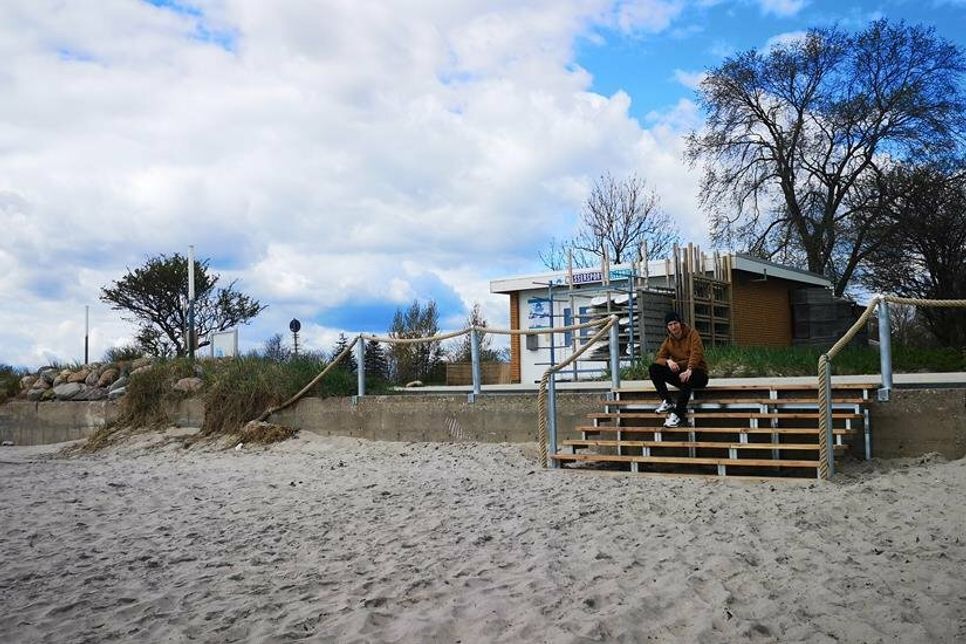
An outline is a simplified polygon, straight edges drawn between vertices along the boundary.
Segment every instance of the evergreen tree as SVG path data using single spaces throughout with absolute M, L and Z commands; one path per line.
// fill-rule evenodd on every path
M 371 339 L 366 346 L 364 365 L 366 379 L 386 382 L 389 378 L 389 367 L 386 355 L 380 343 Z
M 358 363 L 355 356 L 355 350 L 353 350 L 342 360 L 338 366 L 351 373 L 356 373 L 358 368 Z M 344 333 L 340 333 L 338 340 L 332 351 L 331 356 L 333 360 L 339 356 L 349 345 L 350 342 Z

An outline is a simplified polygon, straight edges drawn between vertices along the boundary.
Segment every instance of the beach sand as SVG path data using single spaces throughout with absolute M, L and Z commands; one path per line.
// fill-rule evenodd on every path
M 54 457 L 51 447 L 0 448 L 0 642 L 202 641 L 445 642 L 731 642 L 735 641 L 962 642 L 966 639 L 966 461 L 920 460 L 849 465 L 835 482 L 764 482 L 603 474 L 540 469 L 534 445 L 395 443 L 303 435 L 272 448 L 185 449 L 169 435 L 155 434 L 92 456 Z

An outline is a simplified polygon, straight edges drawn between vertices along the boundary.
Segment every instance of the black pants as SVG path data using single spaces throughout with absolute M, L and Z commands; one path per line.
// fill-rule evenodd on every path
M 649 376 L 661 399 L 670 402 L 671 400 L 667 385 L 671 384 L 680 390 L 677 397 L 675 412 L 683 421 L 687 412 L 687 405 L 694 389 L 703 389 L 708 383 L 708 376 L 706 372 L 694 368 L 688 382 L 684 383 L 680 381 L 679 372 L 675 373 L 667 366 L 654 363 L 649 366 Z

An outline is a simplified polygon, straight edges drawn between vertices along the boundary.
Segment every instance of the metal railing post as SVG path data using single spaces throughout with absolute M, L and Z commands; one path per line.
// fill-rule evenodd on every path
M 365 339 L 360 335 L 355 348 L 357 364 L 357 398 L 361 399 L 365 394 Z
M 471 350 L 472 392 L 469 397 L 469 402 L 475 402 L 477 398 L 481 395 L 481 372 L 480 349 L 480 339 L 478 331 L 474 328 L 470 328 Z
M 890 400 L 893 383 L 891 344 L 891 328 L 888 302 L 883 295 L 878 295 L 879 346 L 880 354 L 881 386 L 878 391 L 878 401 L 885 402 Z
M 620 386 L 619 357 L 620 350 L 619 341 L 619 324 L 617 316 L 611 316 L 612 324 L 609 331 L 610 357 L 611 383 L 612 385 L 612 395 Z

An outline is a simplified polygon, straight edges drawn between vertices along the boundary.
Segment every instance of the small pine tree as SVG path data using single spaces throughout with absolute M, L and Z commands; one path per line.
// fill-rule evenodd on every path
M 366 346 L 364 366 L 366 378 L 375 381 L 387 381 L 389 376 L 389 370 L 387 358 L 380 343 L 374 340 L 370 340 Z
M 358 368 L 358 363 L 355 356 L 355 352 L 353 349 L 341 362 L 339 367 L 351 373 L 356 373 Z M 349 341 L 344 333 L 340 333 L 338 340 L 332 351 L 331 355 L 333 360 L 339 356 L 349 345 Z

